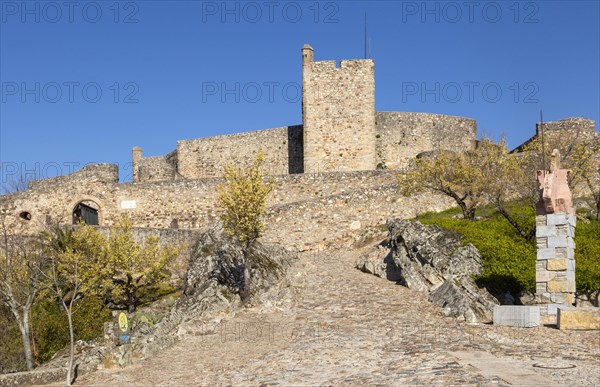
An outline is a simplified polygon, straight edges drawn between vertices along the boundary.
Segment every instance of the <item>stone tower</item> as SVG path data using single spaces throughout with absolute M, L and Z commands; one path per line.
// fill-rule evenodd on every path
M 335 61 L 314 61 L 314 51 L 308 44 L 302 48 L 303 73 L 303 120 L 304 172 L 309 173 L 338 171 L 375 170 L 376 160 L 375 98 L 374 91 L 374 62 L 370 60 L 343 60 L 338 68 Z

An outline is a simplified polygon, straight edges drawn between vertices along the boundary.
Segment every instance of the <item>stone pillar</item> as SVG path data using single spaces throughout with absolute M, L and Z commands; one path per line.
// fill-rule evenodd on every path
M 537 256 L 536 267 L 536 297 L 540 303 L 558 303 L 570 305 L 574 303 L 575 283 L 575 265 L 574 252 L 575 248 L 574 237 L 576 222 L 576 216 L 571 213 L 550 213 L 546 214 L 537 214 L 536 219 Z
M 536 277 L 536 298 L 538 303 L 557 303 L 571 305 L 575 300 L 575 246 L 574 239 L 576 223 L 576 216 L 572 201 L 572 195 L 567 182 L 568 170 L 560 169 L 560 154 L 555 149 L 552 155 L 551 171 L 538 171 L 541 196 L 536 208 L 536 240 L 537 244 Z

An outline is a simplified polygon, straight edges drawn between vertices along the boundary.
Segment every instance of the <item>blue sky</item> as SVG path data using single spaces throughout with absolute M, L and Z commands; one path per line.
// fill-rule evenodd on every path
M 364 58 L 364 16 L 367 12 L 370 55 L 375 61 L 377 111 L 415 111 L 464 116 L 477 119 L 479 129 L 498 139 L 504 133 L 511 147 L 532 136 L 541 109 L 547 122 L 580 115 L 600 122 L 600 9 L 598 1 L 316 1 L 296 2 L 274 1 L 240 2 L 202 1 L 0 1 L 0 154 L 3 183 L 20 173 L 41 178 L 65 173 L 91 162 L 118 162 L 122 180 L 131 179 L 130 155 L 132 146 L 142 146 L 145 156 L 166 154 L 175 148 L 177 140 L 261 129 L 301 123 L 301 46 L 307 42 L 314 47 L 316 60 Z

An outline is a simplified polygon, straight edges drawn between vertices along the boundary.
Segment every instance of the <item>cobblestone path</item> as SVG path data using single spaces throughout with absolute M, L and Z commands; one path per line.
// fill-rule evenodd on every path
M 76 384 L 93 385 L 143 386 L 156 385 L 441 385 L 508 385 L 499 366 L 495 376 L 480 370 L 456 357 L 451 352 L 480 351 L 496 356 L 511 366 L 511 375 L 522 371 L 529 386 L 534 374 L 539 375 L 539 385 L 600 385 L 600 334 L 596 332 L 564 332 L 551 327 L 525 328 L 501 328 L 488 325 L 468 325 L 440 316 L 424 295 L 374 276 L 362 273 L 352 267 L 359 251 L 342 252 L 338 250 L 318 254 L 304 253 L 290 272 L 293 299 L 289 308 L 249 308 L 238 311 L 234 317 L 210 329 L 200 328 L 198 332 L 187 335 L 175 346 L 147 360 L 137 360 L 132 366 L 118 370 L 102 370 L 80 378 Z

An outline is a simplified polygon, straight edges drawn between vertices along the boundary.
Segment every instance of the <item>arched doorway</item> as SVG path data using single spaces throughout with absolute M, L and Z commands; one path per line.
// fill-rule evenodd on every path
M 89 225 L 99 225 L 99 212 L 100 208 L 98 204 L 91 200 L 83 200 L 76 204 L 73 210 L 73 224 L 79 224 L 80 222 L 84 222 Z

